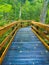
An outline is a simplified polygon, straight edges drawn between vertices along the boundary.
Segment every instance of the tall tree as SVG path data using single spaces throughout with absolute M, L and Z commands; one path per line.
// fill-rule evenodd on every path
M 43 3 L 43 5 L 40 17 L 40 21 L 43 23 L 45 23 L 47 11 L 48 0 L 44 0 Z

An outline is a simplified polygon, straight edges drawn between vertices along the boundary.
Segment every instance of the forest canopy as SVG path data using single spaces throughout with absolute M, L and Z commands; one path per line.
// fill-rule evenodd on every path
M 0 20 L 3 21 L 1 20 L 8 21 L 19 20 L 20 18 L 24 20 L 31 20 L 40 21 L 40 15 L 42 10 L 43 0 L 0 0 Z M 46 7 L 48 8 L 47 11 L 46 18 L 45 22 L 48 23 L 49 23 L 49 5 Z

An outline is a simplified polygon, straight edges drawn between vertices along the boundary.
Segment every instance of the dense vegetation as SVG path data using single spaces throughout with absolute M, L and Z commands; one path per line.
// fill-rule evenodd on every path
M 0 0 L 0 26 L 3 26 L 5 23 L 9 23 L 9 21 L 14 21 L 14 20 L 18 20 L 20 17 L 21 16 L 21 19 L 24 19 L 24 20 L 35 20 L 35 21 L 40 21 L 40 14 L 41 14 L 42 6 L 43 5 L 43 0 Z M 46 23 L 49 23 L 49 5 L 48 5 L 47 16 L 46 16 Z M 21 9 L 20 9 L 21 8 Z M 20 11 L 21 10 L 21 11 Z
M 44 7 L 43 6 L 44 0 L 0 0 L 0 27 L 8 24 L 14 21 L 15 20 L 23 19 L 24 20 L 31 20 L 40 21 L 40 16 L 42 12 L 42 10 Z M 4 34 L 5 35 L 0 36 L 0 43 L 5 39 L 8 34 L 9 36 L 9 34 L 12 30 L 11 29 Z M 48 4 L 47 9 L 45 22 L 47 24 L 49 24 L 49 6 Z M 3 49 L 1 50 L 0 57 L 1 55 L 4 50 L 6 46 L 6 44 Z M 45 41 L 47 41 L 46 38 Z M 45 1 L 46 1 L 47 0 L 45 0 Z M 44 16 L 44 15 L 43 14 L 43 16 Z M 26 25 L 26 24 L 25 23 L 25 25 Z
M 49 6 L 48 4 L 47 14 L 46 19 L 46 23 L 48 23 L 49 25 Z

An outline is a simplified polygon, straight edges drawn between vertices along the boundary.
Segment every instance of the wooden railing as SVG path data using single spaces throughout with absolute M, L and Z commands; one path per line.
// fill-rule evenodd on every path
M 33 31 L 34 30 L 34 33 L 36 33 L 37 36 L 38 36 L 39 39 L 42 41 L 42 42 L 46 47 L 49 50 L 49 45 L 48 45 L 49 44 L 49 25 L 43 24 L 39 22 L 35 22 L 33 21 L 31 22 L 31 26 Z M 47 40 L 47 42 L 45 40 Z M 41 36 L 39 37 L 39 36 Z M 38 35 L 37 34 L 38 34 Z M 48 42 L 48 43 L 47 42 Z
M 22 21 L 19 20 L 19 21 L 14 21 L 14 22 L 8 25 L 1 28 L 0 28 L 0 36 L 4 35 L 9 29 L 12 29 L 12 30 L 7 37 L 5 37 L 5 39 L 0 43 L 0 52 L 2 52 L 0 57 L 0 64 L 1 64 L 9 47 L 11 44 L 12 41 L 16 33 L 18 31 L 18 29 L 23 27 L 29 26 L 31 23 L 29 20 L 22 20 Z M 5 49 L 3 50 L 4 46 L 6 46 Z M 4 51 L 2 52 L 2 50 Z M 6 45 L 7 45 L 7 46 Z
M 45 24 L 42 24 L 38 22 L 36 22 L 29 20 L 20 20 L 22 21 L 18 20 L 20 21 L 16 21 L 4 27 L 0 28 L 0 36 L 4 35 L 9 29 L 13 29 L 12 30 L 9 34 L 0 44 L 0 53 L 6 44 L 7 45 L 4 50 L 0 57 L 0 64 L 1 64 L 3 60 L 8 49 L 9 48 L 14 37 L 19 28 L 29 26 L 31 25 L 32 29 L 37 36 L 42 42 L 46 47 L 49 51 L 49 46 L 48 45 L 42 38 L 46 38 L 44 39 L 48 40 L 48 44 L 49 43 L 49 37 L 46 36 L 49 35 L 49 26 Z M 46 30 L 46 34 L 45 32 Z M 42 31 L 42 32 L 41 33 L 41 31 Z
M 10 45 L 11 45 L 11 43 L 16 33 L 17 32 L 20 26 L 20 23 L 17 22 L 14 22 L 4 27 L 3 27 L 0 29 L 0 36 L 4 35 L 6 31 L 7 32 L 9 29 L 12 29 L 11 32 L 9 34 L 0 44 L 0 54 L 2 52 L 2 54 L 0 55 L 0 64 L 1 64 L 4 58 L 4 57 Z M 4 46 L 6 46 L 3 52 L 2 52 L 2 49 L 4 48 Z M 7 45 L 7 46 L 6 45 Z
M 26 27 L 31 25 L 31 20 L 22 20 L 18 22 L 22 23 L 21 24 L 21 27 Z

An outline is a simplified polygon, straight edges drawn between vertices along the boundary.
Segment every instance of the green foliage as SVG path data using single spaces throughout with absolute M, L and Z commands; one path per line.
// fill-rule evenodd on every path
M 25 3 L 22 7 L 22 19 L 27 19 L 39 21 L 41 8 L 42 4 L 42 2 L 38 2 L 38 0 L 35 0 L 31 1 L 31 3 L 27 0 L 26 1 Z
M 31 20 L 40 21 L 40 15 L 42 7 L 43 1 L 44 0 L 0 0 L 0 26 L 3 26 L 8 24 L 12 22 L 10 21 L 18 20 L 19 19 L 20 9 L 21 7 L 21 19 L 26 20 Z M 0 37 L 0 43 L 4 40 L 7 35 L 11 33 L 9 32 L 13 31 L 10 29 L 9 31 L 4 34 L 4 35 Z M 48 6 L 47 14 L 46 18 L 46 22 L 44 23 L 48 24 L 49 22 L 49 4 Z M 3 49 L 1 50 L 0 57 L 1 55 L 4 50 L 6 46 L 6 44 Z M 27 26 L 28 24 L 28 23 L 24 23 L 24 26 Z M 46 42 L 48 41 L 46 40 L 45 40 Z M 29 25 L 30 25 L 31 24 L 29 24 Z
M 12 7 L 12 6 L 8 4 L 3 4 L 5 5 L 0 5 L 0 12 L 5 12 L 6 13 L 11 11 Z
M 46 24 L 49 24 L 49 4 L 48 7 L 46 19 Z
M 8 21 L 4 20 L 5 21 L 1 20 L 0 21 L 0 26 L 4 26 L 11 23 L 8 19 Z
M 42 7 L 43 1 L 44 0 L 0 0 L 0 20 L 5 20 L 6 23 L 8 20 L 11 21 L 18 20 L 19 19 L 20 9 L 20 5 L 21 7 L 21 19 L 27 20 L 31 20 L 40 21 L 40 15 Z M 49 23 L 49 6 L 48 4 L 48 9 L 47 14 L 46 23 Z

